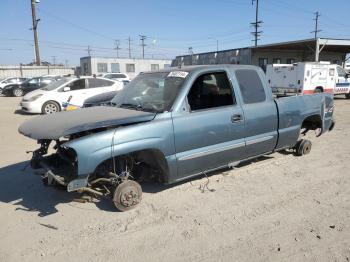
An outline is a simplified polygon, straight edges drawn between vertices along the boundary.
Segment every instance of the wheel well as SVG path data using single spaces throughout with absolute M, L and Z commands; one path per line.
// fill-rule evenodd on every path
M 322 86 L 318 86 L 314 89 L 317 90 L 321 90 L 321 92 L 324 92 L 324 88 Z
M 113 157 L 105 160 L 97 166 L 94 173 L 98 173 L 102 170 L 112 172 L 114 168 L 117 174 L 120 169 L 120 163 L 125 164 L 125 158 L 130 164 L 130 159 L 133 163 L 131 172 L 135 180 L 152 180 L 163 183 L 168 183 L 169 169 L 167 161 L 164 155 L 160 150 L 156 149 L 145 149 L 139 151 L 131 152 L 127 154 L 123 155 L 115 156 L 113 162 Z
M 313 116 L 309 116 L 305 119 L 304 120 L 301 126 L 302 129 L 311 130 L 315 130 L 319 128 L 322 128 L 322 120 L 320 115 L 311 115 Z

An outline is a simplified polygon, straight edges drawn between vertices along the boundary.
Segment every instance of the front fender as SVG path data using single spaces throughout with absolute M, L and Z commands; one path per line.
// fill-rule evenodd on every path
M 113 129 L 106 131 L 89 135 L 72 141 L 67 142 L 62 146 L 74 149 L 76 153 L 78 162 L 78 174 L 79 176 L 93 173 L 98 165 L 104 161 L 112 157 L 138 151 L 149 149 L 154 149 L 158 150 L 164 154 L 164 156 L 169 156 L 175 154 L 171 121 L 161 121 L 158 124 L 152 121 L 146 123 Z

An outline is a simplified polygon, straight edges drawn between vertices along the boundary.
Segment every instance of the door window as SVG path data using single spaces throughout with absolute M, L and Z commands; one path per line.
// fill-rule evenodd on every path
M 345 77 L 346 75 L 346 73 L 344 69 L 339 66 L 337 66 L 337 69 L 338 77 Z
M 198 77 L 192 86 L 188 95 L 188 100 L 190 107 L 192 111 L 205 109 L 214 108 L 225 106 L 232 105 L 236 103 L 234 97 L 233 91 L 230 83 L 226 73 L 222 72 L 218 72 L 216 73 L 211 73 L 202 75 Z
M 264 88 L 260 78 L 258 74 L 255 70 L 247 69 L 239 69 L 241 70 L 236 70 L 235 74 L 237 79 L 244 103 L 247 104 L 262 102 L 266 100 L 266 96 Z
M 114 83 L 115 82 L 103 79 L 93 78 L 89 78 L 88 81 L 89 84 L 89 88 L 95 88 L 108 86 L 112 86 Z
M 85 89 L 85 79 L 77 79 L 79 80 L 75 80 L 75 81 L 70 83 L 68 86 L 69 86 L 71 91 L 83 89 Z

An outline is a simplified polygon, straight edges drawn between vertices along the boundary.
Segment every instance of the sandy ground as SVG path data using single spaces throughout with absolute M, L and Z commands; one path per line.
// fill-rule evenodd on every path
M 202 191 L 198 188 L 207 182 L 206 177 L 170 187 L 145 186 L 142 204 L 132 211 L 123 213 L 117 212 L 109 201 L 94 203 L 80 203 L 72 201 L 74 196 L 61 190 L 43 186 L 39 177 L 33 175 L 30 169 L 22 170 L 31 156 L 24 151 L 36 149 L 36 142 L 17 134 L 18 125 L 32 116 L 15 113 L 19 99 L 0 97 L 0 261 L 208 261 L 350 261 L 350 100 L 337 99 L 335 112 L 337 123 L 335 130 L 319 138 L 313 138 L 313 147 L 311 153 L 304 157 L 276 153 L 253 163 L 209 176 L 209 190 Z

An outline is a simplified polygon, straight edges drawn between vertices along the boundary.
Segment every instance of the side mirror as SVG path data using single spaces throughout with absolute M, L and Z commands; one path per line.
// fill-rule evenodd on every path
M 66 92 L 71 90 L 70 87 L 67 86 L 63 88 L 63 91 Z

